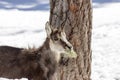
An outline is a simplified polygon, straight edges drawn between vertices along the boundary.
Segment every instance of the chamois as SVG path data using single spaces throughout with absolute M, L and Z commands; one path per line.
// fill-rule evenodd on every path
M 36 49 L 29 49 L 19 48 L 8 46 L 0 46 L 0 77 L 11 79 L 16 79 L 27 78 L 29 80 L 55 80 L 52 77 L 54 74 L 56 70 L 56 69 L 61 57 L 61 53 L 64 57 L 73 58 L 77 57 L 77 56 L 74 50 L 73 51 L 73 47 L 70 42 L 66 39 L 66 35 L 63 29 L 64 28 L 57 28 L 53 29 L 53 27 L 47 22 L 45 27 L 47 35 L 47 37 L 43 45 L 40 47 Z

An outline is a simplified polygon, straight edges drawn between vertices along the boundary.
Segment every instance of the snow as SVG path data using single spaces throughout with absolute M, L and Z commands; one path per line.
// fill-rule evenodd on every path
M 92 57 L 92 74 L 91 76 L 92 80 L 120 80 L 120 45 L 119 40 L 120 42 L 120 35 L 119 37 L 120 31 L 120 3 L 114 3 L 104 4 L 96 3 L 92 6 L 94 7 L 93 12 L 93 22 L 92 41 L 92 52 L 93 50 Z M 0 45 L 6 45 L 20 47 L 26 47 L 24 48 L 30 47 L 34 47 L 32 46 L 39 47 L 43 43 L 46 37 L 45 29 L 45 22 L 49 20 L 49 11 L 47 10 L 41 10 L 43 11 L 37 10 L 34 11 L 30 10 L 28 11 L 16 9 L 8 9 L 10 10 L 0 8 Z M 32 6 L 23 6 L 20 4 L 16 7 L 27 8 L 28 8 Z M 46 0 L 42 2 L 41 1 L 41 0 L 36 0 L 41 3 L 45 3 L 48 1 Z M 8 79 L 2 78 L 0 78 L 0 80 L 6 80 Z M 5 4 L 7 7 L 7 2 L 6 4 L 5 2 L 1 4 Z M 26 79 L 21 79 L 24 80 Z
M 120 13 L 119 9 L 120 7 L 120 3 L 110 3 L 112 4 L 107 4 L 103 6 L 105 7 L 94 8 L 93 13 L 93 27 L 92 44 L 92 48 L 93 52 L 92 57 L 93 61 L 92 59 L 92 80 L 120 80 L 120 53 L 119 55 L 120 51 L 120 45 L 119 40 L 120 42 L 120 35 L 119 37 L 120 31 Z
M 47 11 L 29 11 L 25 12 L 27 11 L 11 10 L 0 10 L 0 45 L 8 45 L 20 47 L 27 47 L 28 45 L 30 46 L 35 45 L 40 46 L 37 44 L 41 44 L 44 40 L 46 36 L 44 26 L 46 25 L 44 25 L 49 19 L 49 12 Z

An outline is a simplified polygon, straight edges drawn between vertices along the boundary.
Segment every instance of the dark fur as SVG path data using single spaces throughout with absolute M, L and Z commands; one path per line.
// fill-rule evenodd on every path
M 55 72 L 57 64 L 56 60 L 55 59 L 54 53 L 50 50 L 48 42 L 49 42 L 49 41 L 48 37 L 42 47 L 39 48 L 34 50 L 30 49 L 29 50 L 20 48 L 5 46 L 0 46 L 0 77 L 2 77 L 12 79 L 28 78 L 30 80 L 53 80 L 52 77 Z

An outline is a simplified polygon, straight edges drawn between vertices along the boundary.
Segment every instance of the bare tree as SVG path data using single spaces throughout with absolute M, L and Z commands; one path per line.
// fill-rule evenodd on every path
M 91 0 L 50 0 L 50 24 L 56 27 L 60 27 L 64 26 L 65 27 L 65 31 L 67 35 L 68 40 L 71 42 L 74 47 L 74 48 L 78 55 L 77 59 L 70 59 L 66 60 L 69 62 L 65 62 L 66 66 L 60 66 L 59 69 L 56 74 L 57 80 L 90 80 L 91 70 L 91 38 L 92 20 L 92 13 Z

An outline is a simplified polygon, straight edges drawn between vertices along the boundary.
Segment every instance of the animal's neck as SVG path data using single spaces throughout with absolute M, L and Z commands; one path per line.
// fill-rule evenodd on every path
M 49 42 L 49 38 L 46 38 L 45 42 L 43 44 L 40 48 L 38 48 L 39 51 L 43 53 L 47 51 L 50 51 Z
M 49 42 L 52 41 L 48 38 L 47 37 L 44 43 L 38 50 L 40 53 L 41 54 L 42 53 L 43 54 L 47 54 L 48 56 L 51 55 L 50 57 L 54 58 L 58 63 L 60 59 L 60 55 L 54 51 L 52 51 L 50 47 L 51 43 Z

